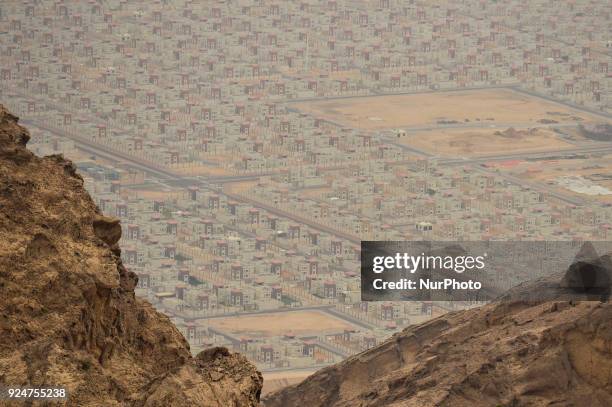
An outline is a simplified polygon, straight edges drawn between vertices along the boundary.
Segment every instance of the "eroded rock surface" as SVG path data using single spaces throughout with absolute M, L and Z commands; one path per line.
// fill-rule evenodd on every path
M 83 186 L 83 181 L 76 173 L 74 166 L 60 156 L 37 157 L 27 150 L 28 133 L 0 104 L 0 385 L 39 387 L 60 386 L 67 388 L 70 395 L 68 405 L 79 406 L 257 406 L 262 384 L 261 374 L 242 356 L 218 349 L 192 358 L 186 341 L 167 317 L 155 311 L 149 303 L 134 296 L 137 278 L 122 265 L 117 244 L 122 230 L 117 220 L 103 217 Z
M 507 298 L 507 301 L 465 311 L 451 313 L 420 325 L 410 327 L 376 347 L 316 373 L 300 383 L 270 394 L 263 400 L 266 407 L 296 406 L 395 406 L 410 407 L 433 406 L 463 407 L 484 406 L 580 406 L 603 407 L 612 405 L 612 303 L 596 301 L 558 301 L 536 302 Z M 519 299 L 528 287 L 523 287 L 515 293 Z M 532 289 L 539 289 L 541 282 Z

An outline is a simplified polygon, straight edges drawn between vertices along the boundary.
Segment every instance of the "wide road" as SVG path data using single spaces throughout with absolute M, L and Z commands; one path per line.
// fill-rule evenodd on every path
M 501 172 L 495 172 L 479 167 L 475 167 L 475 170 L 488 174 L 492 174 L 502 178 L 511 183 L 516 185 L 529 187 L 535 191 L 539 191 L 549 195 L 561 201 L 568 203 L 572 205 L 581 206 L 588 204 L 589 201 L 578 197 L 571 196 L 561 193 L 556 189 L 545 184 L 532 182 Z
M 213 189 L 238 202 L 248 203 L 255 207 L 263 209 L 273 214 L 290 219 L 298 223 L 305 224 L 316 230 L 330 234 L 352 242 L 358 244 L 362 241 L 359 237 L 335 229 L 287 211 L 275 207 L 267 204 L 261 201 L 250 198 L 240 195 L 222 191 L 221 189 Z
M 481 164 L 498 161 L 521 160 L 547 159 L 564 158 L 570 158 L 577 155 L 586 154 L 608 153 L 612 151 L 612 143 L 599 143 L 596 145 L 592 145 L 576 147 L 565 149 L 561 149 L 549 150 L 541 152 L 531 152 L 513 153 L 497 155 L 482 156 L 469 158 L 439 158 L 435 159 L 436 164 L 444 166 L 451 166 L 473 164 Z
M 381 92 L 373 94 L 355 95 L 320 97 L 290 98 L 278 101 L 278 103 L 293 104 L 293 103 L 327 101 L 365 98 L 373 98 L 383 96 L 393 96 L 412 95 L 425 94 L 449 92 L 471 91 L 495 89 L 507 88 L 511 88 L 510 86 L 490 85 L 486 85 L 480 86 L 458 88 L 438 89 L 428 89 L 393 92 Z
M 59 131 L 35 120 L 24 120 L 23 123 L 33 127 L 37 127 L 63 137 L 67 137 L 73 139 L 81 150 L 94 155 L 117 162 L 122 162 L 129 166 L 147 173 L 172 186 L 183 187 L 195 186 L 207 189 L 241 203 L 246 203 L 274 214 L 292 220 L 297 223 L 305 224 L 313 229 L 359 244 L 362 240 L 358 237 L 316 222 L 304 217 L 277 208 L 263 202 L 236 194 L 226 192 L 221 188 L 211 185 L 227 181 L 227 177 L 214 177 L 210 178 L 198 177 L 186 177 L 128 154 L 120 152 L 79 136 L 70 134 L 63 134 Z M 254 179 L 248 176 L 232 176 L 228 178 L 233 182 Z
M 296 312 L 309 311 L 320 311 L 325 312 L 334 307 L 334 305 L 318 305 L 316 306 L 310 306 L 291 308 L 281 308 L 252 311 L 242 311 L 238 313 L 229 313 L 213 315 L 199 316 L 192 317 L 173 310 L 167 310 L 165 312 L 181 318 L 188 322 L 214 319 L 227 318 L 241 317 L 245 316 L 262 315 Z

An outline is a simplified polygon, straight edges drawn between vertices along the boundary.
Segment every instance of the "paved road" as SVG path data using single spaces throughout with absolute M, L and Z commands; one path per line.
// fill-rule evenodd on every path
M 358 237 L 337 230 L 255 200 L 237 195 L 225 193 L 222 189 L 210 186 L 216 184 L 254 180 L 267 173 L 259 175 L 222 176 L 208 177 L 187 177 L 139 158 L 91 141 L 85 137 L 63 134 L 34 119 L 22 121 L 26 124 L 32 125 L 62 136 L 74 139 L 81 150 L 97 155 L 116 162 L 122 162 L 159 178 L 169 185 L 179 187 L 198 186 L 215 190 L 215 192 L 228 196 L 240 202 L 245 202 L 273 213 L 307 225 L 315 229 L 357 243 L 361 242 Z M 443 158 L 435 160 L 438 164 L 446 166 L 480 164 L 488 162 L 517 159 L 544 158 L 554 156 L 568 156 L 573 154 L 607 152 L 612 151 L 612 143 L 602 143 L 594 146 L 585 146 L 562 150 L 552 150 L 544 152 L 505 154 L 471 158 Z M 593 110 L 524 89 L 519 86 L 499 86 L 498 85 L 445 90 L 444 91 L 458 91 L 492 89 L 508 89 L 599 116 L 605 119 L 612 118 L 610 114 Z M 564 195 L 545 185 L 528 182 L 512 176 L 496 173 L 511 182 L 543 191 L 564 201 L 577 205 L 584 204 L 584 200 Z M 295 102 L 373 97 L 388 95 L 404 95 L 440 92 L 438 90 L 417 91 L 390 93 L 362 96 L 343 96 L 331 98 L 314 98 L 292 99 L 287 102 Z M 383 141 L 407 151 L 426 157 L 431 158 L 432 154 L 417 148 L 398 143 L 389 137 L 384 137 Z M 416 131 L 433 130 L 437 128 L 474 127 L 490 127 L 491 123 L 471 123 L 467 124 L 432 126 L 410 129 Z M 568 126 L 563 124 L 541 125 L 540 127 L 551 127 Z M 49 105 L 45 100 L 41 100 L 44 104 Z
M 334 308 L 334 305 L 318 305 L 312 306 L 290 308 L 281 308 L 252 311 L 248 311 L 237 313 L 228 313 L 215 315 L 201 316 L 192 316 L 184 315 L 173 310 L 165 311 L 175 316 L 181 318 L 189 322 L 206 320 L 224 318 L 229 318 L 246 316 L 284 313 L 308 311 L 320 311 L 327 312 L 330 308 Z
M 541 159 L 561 157 L 570 157 L 575 155 L 612 152 L 612 143 L 601 143 L 597 145 L 579 146 L 567 149 L 549 150 L 544 152 L 516 153 L 485 156 L 470 158 L 440 158 L 435 160 L 438 165 L 447 166 L 475 164 L 479 164 L 497 161 L 520 160 Z
M 569 196 L 560 192 L 554 188 L 544 184 L 531 182 L 522 179 L 508 174 L 495 172 L 478 167 L 474 170 L 500 177 L 513 184 L 521 186 L 525 186 L 537 191 L 543 192 L 562 201 L 573 205 L 580 206 L 587 204 L 590 201 L 577 197 Z
M 576 110 L 592 114 L 608 120 L 612 119 L 612 114 L 605 112 L 593 109 L 583 106 L 575 104 L 571 102 L 560 100 L 548 95 L 529 90 L 521 87 L 518 85 L 507 87 L 519 93 L 522 93 L 534 97 L 544 99 L 544 100 Z
M 181 179 L 181 175 L 175 173 L 160 166 L 156 166 L 149 162 L 136 157 L 94 142 L 84 137 L 62 132 L 35 119 L 25 119 L 21 122 L 28 127 L 41 129 L 49 132 L 61 137 L 69 138 L 75 141 L 78 148 L 88 153 L 103 157 L 112 161 L 125 163 L 134 168 L 139 169 L 164 180 Z
M 304 224 L 316 230 L 359 244 L 361 240 L 359 237 L 343 232 L 286 211 L 277 208 L 257 200 L 226 192 L 221 188 L 211 185 L 211 182 L 218 183 L 222 177 L 215 177 L 210 180 L 205 178 L 193 177 L 186 177 L 166 169 L 155 166 L 146 161 L 93 142 L 84 138 L 72 135 L 62 134 L 56 130 L 34 120 L 24 120 L 23 123 L 34 127 L 38 127 L 60 136 L 72 138 L 77 142 L 78 148 L 86 152 L 117 162 L 123 162 L 132 167 L 146 172 L 156 177 L 173 186 L 183 187 L 196 186 L 211 190 L 239 202 L 246 203 L 274 214 L 280 216 L 293 220 L 295 222 Z M 237 180 L 252 179 L 242 176 L 232 176 L 232 181 Z
M 585 199 L 565 194 L 553 187 L 540 183 L 528 181 L 508 174 L 481 167 L 477 165 L 494 162 L 514 160 L 553 159 L 559 157 L 570 157 L 574 155 L 612 152 L 612 143 L 601 143 L 597 145 L 591 145 L 567 149 L 528 153 L 518 153 L 469 158 L 434 158 L 430 153 L 421 154 L 424 158 L 433 159 L 438 166 L 472 166 L 478 171 L 485 173 L 494 175 L 514 184 L 527 187 L 537 191 L 541 191 L 562 201 L 574 205 L 582 206 L 591 202 Z M 420 151 L 415 148 L 409 150 L 419 155 Z
M 290 219 L 298 223 L 304 224 L 316 230 L 330 234 L 347 240 L 360 245 L 361 240 L 359 237 L 343 232 L 313 221 L 307 218 L 288 212 L 254 199 L 249 198 L 239 195 L 221 191 L 223 190 L 217 190 L 218 193 L 222 193 L 226 196 L 234 200 L 245 203 L 249 203 L 255 207 L 261 208 L 273 214 Z
M 435 158 L 434 154 L 415 147 L 399 143 L 391 137 L 383 136 L 382 141 L 406 151 L 430 159 L 434 158 L 438 165 L 447 166 L 475 165 L 498 161 L 504 161 L 518 159 L 522 160 L 561 157 L 569 157 L 573 155 L 612 152 L 612 143 L 592 143 L 588 145 L 577 145 L 573 148 L 567 149 L 559 149 L 542 152 L 504 154 L 470 158 Z M 593 115 L 608 121 L 612 118 L 612 114 L 591 109 L 587 107 L 556 99 L 550 96 L 521 88 L 520 84 L 502 86 L 496 85 L 444 90 L 427 90 L 419 91 L 379 93 L 374 95 L 303 98 L 287 100 L 287 104 L 302 102 L 310 102 L 353 99 L 367 97 L 389 96 L 396 95 L 407 95 L 442 92 L 456 92 L 473 90 L 496 89 L 505 89 L 542 99 L 566 107 Z M 530 182 L 510 175 L 486 170 L 481 168 L 480 171 L 494 174 L 514 184 L 525 186 L 544 192 L 562 201 L 576 205 L 583 205 L 589 202 L 580 198 L 566 195 L 552 187 L 539 183 Z M 504 124 L 484 122 L 471 122 L 446 125 L 417 127 L 405 129 L 409 132 L 430 131 L 438 129 L 473 128 L 495 128 L 512 127 L 512 124 Z M 535 124 L 528 127 L 558 128 L 563 127 L 574 127 L 576 124 L 555 123 L 553 124 Z M 329 120 L 325 122 L 341 127 L 347 127 L 342 124 Z M 288 107 L 289 111 L 299 111 L 294 108 Z
M 380 92 L 375 94 L 355 95 L 324 97 L 291 98 L 278 101 L 280 103 L 291 104 L 295 103 L 308 102 L 343 100 L 362 98 L 373 98 L 383 96 L 394 96 L 409 95 L 426 94 L 446 92 L 456 92 L 493 89 L 507 88 L 511 85 L 504 86 L 496 85 L 487 85 L 483 86 L 479 86 L 458 88 L 440 89 L 429 89 L 393 92 Z

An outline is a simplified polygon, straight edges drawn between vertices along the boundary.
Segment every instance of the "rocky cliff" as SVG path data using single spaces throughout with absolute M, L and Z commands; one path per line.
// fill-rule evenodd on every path
M 300 383 L 270 394 L 263 400 L 266 407 L 296 406 L 393 406 L 412 407 L 435 406 L 461 407 L 488 406 L 510 407 L 529 406 L 584 406 L 599 407 L 612 406 L 612 304 L 608 303 L 609 287 L 610 255 L 585 260 L 580 255 L 567 271 L 513 289 L 496 303 L 470 310 L 450 313 L 426 323 L 408 328 L 377 347 L 350 358 L 337 365 L 321 370 Z M 577 301 L 566 298 L 570 295 L 575 298 L 596 298 L 596 301 Z M 532 301 L 537 297 L 550 299 L 546 301 Z M 581 255 L 590 250 L 587 245 Z
M 27 150 L 28 133 L 0 104 L 0 385 L 39 387 L 61 386 L 69 390 L 68 406 L 257 406 L 262 383 L 261 374 L 243 357 L 221 348 L 211 349 L 192 358 L 187 343 L 168 318 L 155 311 L 149 303 L 134 296 L 136 277 L 122 266 L 117 243 L 121 235 L 121 228 L 117 220 L 103 217 L 83 186 L 83 181 L 71 163 L 60 156 L 37 157 Z

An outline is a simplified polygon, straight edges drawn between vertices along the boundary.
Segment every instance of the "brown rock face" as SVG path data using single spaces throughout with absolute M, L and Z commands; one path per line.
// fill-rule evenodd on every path
M 122 232 L 119 219 L 113 218 L 109 218 L 102 216 L 97 216 L 93 222 L 94 234 L 99 238 L 110 246 L 117 244 L 121 237 Z
M 297 406 L 321 407 L 338 406 L 394 406 L 411 407 L 434 406 L 462 407 L 485 406 L 580 406 L 603 407 L 612 405 L 612 303 L 555 301 L 537 304 L 524 302 L 491 304 L 480 308 L 448 314 L 426 323 L 408 328 L 377 347 L 350 358 L 336 365 L 319 371 L 301 383 L 281 390 L 266 397 L 263 402 L 266 407 Z
M 134 296 L 136 277 L 121 264 L 117 243 L 122 233 L 118 221 L 103 217 L 83 187 L 83 181 L 76 173 L 72 164 L 59 156 L 38 158 L 24 148 L 30 136 L 0 104 L 0 386 L 43 387 L 60 386 L 68 389 L 68 406 L 258 406 L 262 380 L 261 374 L 242 356 L 220 349 L 204 352 L 193 359 L 187 343 L 168 318 L 155 311 L 149 303 Z

